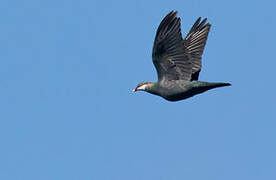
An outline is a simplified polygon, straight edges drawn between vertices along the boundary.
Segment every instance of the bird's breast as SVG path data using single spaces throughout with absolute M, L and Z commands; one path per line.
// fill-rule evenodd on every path
M 185 82 L 180 80 L 176 80 L 172 81 L 165 81 L 161 83 L 160 84 L 160 95 L 167 99 L 172 97 L 176 97 L 185 94 L 185 93 L 190 87 L 189 82 Z

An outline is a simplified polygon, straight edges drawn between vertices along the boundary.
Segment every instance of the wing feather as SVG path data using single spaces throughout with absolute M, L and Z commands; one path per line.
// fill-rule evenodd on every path
M 172 11 L 166 15 L 166 16 L 161 22 L 157 30 L 156 35 L 154 42 L 152 56 L 153 63 L 157 71 L 159 81 L 163 79 L 172 80 L 197 80 L 202 66 L 202 56 L 207 39 L 208 35 L 211 26 L 208 22 L 206 25 L 207 20 L 206 18 L 201 21 L 201 18 L 198 18 L 192 27 L 187 35 L 183 41 L 181 30 L 181 26 L 180 19 L 177 15 L 177 11 Z
M 198 80 L 199 74 L 201 70 L 202 64 L 202 56 L 206 43 L 210 29 L 211 26 L 208 22 L 206 25 L 207 19 L 202 20 L 202 22 L 200 17 L 199 17 L 192 27 L 184 40 L 184 43 L 186 48 L 186 52 L 188 53 L 191 60 L 192 66 L 192 72 L 191 81 L 194 80 Z
M 153 47 L 152 59 L 157 71 L 159 81 L 163 79 L 172 80 L 176 80 L 180 79 L 189 80 L 191 79 L 192 69 L 192 65 L 186 53 L 185 52 L 185 48 L 181 32 L 180 18 L 177 17 L 177 11 L 171 11 L 161 22 L 157 30 L 157 31 Z

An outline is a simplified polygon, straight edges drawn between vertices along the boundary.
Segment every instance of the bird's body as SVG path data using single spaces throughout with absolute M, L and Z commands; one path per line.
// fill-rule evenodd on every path
M 163 80 L 165 81 L 156 82 L 156 83 L 150 82 L 148 83 L 152 85 L 151 86 L 147 86 L 145 90 L 146 91 L 152 94 L 154 94 L 162 97 L 169 101 L 177 101 L 186 99 L 193 96 L 197 94 L 199 94 L 211 89 L 219 87 L 228 86 L 231 84 L 227 83 L 217 83 L 198 81 L 193 81 L 177 80 L 173 80 L 167 81 L 169 80 Z
M 201 17 L 197 20 L 185 38 L 182 38 L 180 24 L 180 18 L 177 17 L 177 12 L 171 11 L 162 21 L 159 26 L 157 32 L 154 43 L 152 55 L 153 63 L 157 71 L 158 77 L 158 82 L 147 82 L 139 83 L 134 90 L 134 92 L 139 90 L 148 92 L 162 97 L 169 101 L 174 101 L 183 100 L 211 89 L 231 85 L 228 83 L 215 83 L 198 81 L 198 77 L 202 66 L 201 58 L 207 39 L 211 25 L 209 23 L 205 24 L 207 19 L 201 21 Z

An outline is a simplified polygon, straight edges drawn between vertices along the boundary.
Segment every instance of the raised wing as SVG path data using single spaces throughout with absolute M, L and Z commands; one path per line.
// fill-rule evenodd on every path
M 208 23 L 206 24 L 207 19 L 206 18 L 202 21 L 201 22 L 201 18 L 198 18 L 187 35 L 183 42 L 184 42 L 187 54 L 188 54 L 192 64 L 192 72 L 191 81 L 194 80 L 198 80 L 199 74 L 201 70 L 202 64 L 202 56 L 206 43 L 211 25 Z
M 156 35 L 154 43 L 152 55 L 153 63 L 154 64 L 158 74 L 158 80 L 166 79 L 169 80 L 179 80 L 177 79 L 189 80 L 191 79 L 192 69 L 192 65 L 185 50 L 184 42 L 181 33 L 180 22 L 180 18 L 177 17 L 177 11 L 171 11 L 162 21 L 159 26 Z

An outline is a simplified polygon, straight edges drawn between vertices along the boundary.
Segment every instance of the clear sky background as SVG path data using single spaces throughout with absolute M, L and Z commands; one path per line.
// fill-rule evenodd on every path
M 238 0 L 226 1 L 216 0 L 212 1 L 200 0 L 191 1 L 179 0 L 133 0 L 82 0 L 78 1 L 68 0 L 8 0 L 0 2 L 0 60 L 0 179 L 5 180 L 208 180 L 276 180 L 276 115 L 275 54 L 276 30 L 275 11 L 276 3 L 272 1 L 246 1 Z M 130 92 L 140 81 L 154 81 L 158 78 L 151 60 L 151 51 L 156 30 L 163 17 L 171 10 L 177 10 L 182 20 L 182 31 L 185 35 L 198 16 L 207 17 L 212 27 L 203 57 L 203 67 L 199 80 L 218 82 L 230 82 L 234 86 L 215 89 L 180 102 L 168 102 L 160 97 L 141 92 L 134 93 Z

